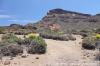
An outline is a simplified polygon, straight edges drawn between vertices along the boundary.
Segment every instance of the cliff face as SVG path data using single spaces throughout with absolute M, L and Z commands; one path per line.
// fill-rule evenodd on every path
M 86 29 L 91 29 L 100 28 L 99 24 L 100 26 L 100 15 L 98 14 L 93 16 L 89 14 L 85 14 L 76 12 L 68 11 L 61 9 L 52 9 L 54 10 L 50 10 L 44 18 L 43 16 L 43 18 L 38 24 L 38 26 L 42 25 L 43 29 L 45 26 L 46 28 L 50 26 L 48 25 L 55 24 L 59 24 L 61 26 L 60 30 L 65 30 L 63 31 L 76 29 L 82 30 L 81 29 L 83 30 Z
M 73 19 L 86 19 L 92 16 L 88 14 L 84 14 L 76 12 L 68 11 L 61 9 L 52 9 L 54 10 L 50 10 L 47 14 L 48 15 L 44 17 L 43 20 L 45 21 L 46 20 L 50 20 L 56 18 L 58 18 L 62 20 Z

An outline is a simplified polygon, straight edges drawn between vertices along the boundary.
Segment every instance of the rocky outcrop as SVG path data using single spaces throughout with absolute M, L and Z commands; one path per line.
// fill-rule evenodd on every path
M 89 14 L 85 14 L 76 12 L 64 10 L 62 9 L 57 8 L 59 9 L 54 9 L 49 11 L 47 14 L 47 15 L 58 14 L 73 14 L 85 16 L 92 16 Z
M 69 30 L 77 30 L 75 29 L 79 30 L 82 30 L 87 29 L 85 30 L 91 29 L 95 29 L 100 28 L 99 24 L 100 26 L 100 15 L 99 14 L 92 16 L 94 15 L 80 13 L 71 11 L 69 11 L 61 9 L 53 9 L 49 11 L 45 17 L 43 17 L 41 21 L 36 24 L 37 25 L 39 26 L 42 25 L 41 29 L 44 28 L 49 28 L 49 25 L 58 24 L 61 26 L 60 30 L 62 30 L 66 32 Z
M 52 9 L 54 10 L 50 10 L 47 14 L 48 15 L 44 17 L 43 20 L 45 21 L 46 20 L 47 21 L 55 18 L 59 18 L 59 19 L 67 21 L 65 20 L 68 19 L 87 19 L 87 18 L 92 16 L 89 14 L 84 14 L 76 12 L 68 11 L 61 9 Z

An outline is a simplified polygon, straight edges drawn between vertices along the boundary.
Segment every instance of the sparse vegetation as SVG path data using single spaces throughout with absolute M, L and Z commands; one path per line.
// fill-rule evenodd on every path
M 31 42 L 28 49 L 28 53 L 33 54 L 42 54 L 46 53 L 46 46 L 38 42 L 33 40 L 32 42 L 31 40 Z
M 0 34 L 4 34 L 4 29 L 2 28 L 0 28 Z
M 96 39 L 100 40 L 98 39 L 100 39 L 100 34 L 96 34 Z
M 44 38 L 57 40 L 66 41 L 71 40 L 75 40 L 77 39 L 70 34 L 65 34 L 64 32 L 60 31 L 55 31 L 48 29 L 46 29 L 46 30 L 40 33 L 40 36 Z
M 4 34 L 2 37 L 2 42 L 15 43 L 20 40 L 21 40 L 21 39 L 17 37 L 13 34 Z
M 44 54 L 46 52 L 46 48 L 47 44 L 44 42 L 46 41 L 42 39 L 44 38 L 37 36 L 31 35 L 30 37 L 26 38 L 27 41 L 27 39 L 31 40 L 29 45 L 28 52 L 28 53 L 35 54 L 33 53 Z
M 46 53 L 46 46 L 47 46 L 45 42 L 46 41 L 42 39 L 44 38 L 37 36 L 30 36 L 24 39 L 19 38 L 13 34 L 6 34 L 2 36 L 2 41 L 0 43 L 0 54 L 2 54 L 4 56 L 15 56 L 21 53 L 23 53 L 23 47 L 21 46 L 25 45 L 28 49 L 28 51 L 27 52 L 31 54 L 37 53 L 38 54 L 42 54 Z
M 0 49 L 0 53 L 4 56 L 10 56 L 14 57 L 19 54 L 22 53 L 23 53 L 23 49 L 20 45 L 14 44 L 6 44 L 6 45 L 1 47 Z
M 15 56 L 19 54 L 19 53 L 23 53 L 23 50 L 21 46 L 17 44 L 17 40 L 18 41 L 21 39 L 17 37 L 13 34 L 6 34 L 2 36 L 2 41 L 0 43 L 0 53 L 4 56 Z
M 63 36 L 60 35 L 56 35 L 44 34 L 40 34 L 41 37 L 49 39 L 59 40 L 64 41 L 68 41 L 70 39 L 66 36 L 61 35 Z
M 89 50 L 94 49 L 100 49 L 100 38 L 99 34 L 95 34 L 97 35 L 85 37 L 82 42 L 82 47 L 86 49 L 91 49 Z
M 69 40 L 73 40 L 73 41 L 77 39 L 73 36 L 69 34 L 67 35 L 69 39 Z
M 87 37 L 83 39 L 82 43 L 82 47 L 85 49 L 94 50 L 95 48 L 95 42 L 94 38 L 90 37 Z
M 28 53 L 33 54 L 42 54 L 46 53 L 46 47 L 47 45 L 45 41 L 42 37 L 31 34 L 32 35 L 27 36 L 24 40 L 21 40 L 17 43 L 20 45 L 24 45 L 28 47 Z

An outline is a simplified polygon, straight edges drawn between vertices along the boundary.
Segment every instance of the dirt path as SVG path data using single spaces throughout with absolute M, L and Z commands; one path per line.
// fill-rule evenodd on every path
M 46 53 L 50 56 L 47 56 L 47 60 L 51 60 L 47 62 L 50 64 L 53 64 L 58 63 L 56 64 L 61 63 L 66 63 L 68 61 L 77 61 L 82 58 L 81 48 L 80 47 L 79 42 L 80 42 L 82 41 L 78 39 L 75 41 L 58 41 L 54 40 L 46 39 L 46 41 L 48 44 L 48 53 Z M 78 38 L 81 36 L 77 36 Z
M 81 36 L 77 35 L 78 36 L 74 36 L 78 39 L 75 41 L 58 41 L 49 39 L 45 39 L 45 40 L 47 44 L 47 53 L 43 55 L 30 55 L 26 58 L 22 58 L 19 56 L 15 58 L 13 60 L 9 60 L 11 61 L 11 64 L 7 66 L 83 66 L 85 62 L 83 64 L 83 59 L 82 55 L 83 55 L 81 48 L 81 46 L 80 42 L 82 41 Z M 84 65 L 87 66 L 96 66 L 92 64 L 93 65 Z M 5 66 L 1 64 L 0 66 Z M 82 60 L 82 64 L 81 62 Z M 73 64 L 74 63 L 76 64 Z M 79 63 L 81 64 L 78 64 Z

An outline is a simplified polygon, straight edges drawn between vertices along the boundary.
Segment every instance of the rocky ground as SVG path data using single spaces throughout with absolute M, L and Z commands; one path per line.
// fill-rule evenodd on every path
M 58 41 L 49 39 L 45 39 L 45 40 L 47 44 L 47 53 L 42 55 L 32 55 L 26 54 L 26 57 L 22 56 L 18 56 L 14 58 L 4 57 L 0 62 L 0 66 L 6 66 L 4 65 L 9 66 L 100 66 L 99 62 L 100 64 L 100 62 L 96 61 L 94 61 L 94 59 L 96 51 L 90 50 L 83 50 L 81 47 L 81 43 L 82 41 L 81 36 L 77 35 L 74 37 L 78 38 L 74 41 Z

